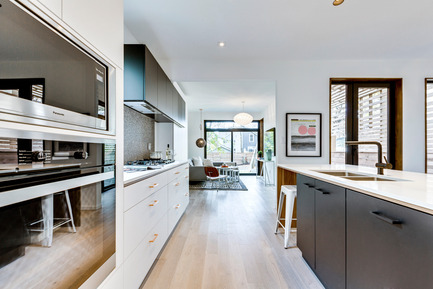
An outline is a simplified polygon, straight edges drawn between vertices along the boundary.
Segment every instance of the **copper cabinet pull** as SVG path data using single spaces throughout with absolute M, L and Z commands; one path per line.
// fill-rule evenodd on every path
M 156 183 L 148 187 L 150 188 L 154 188 L 158 186 L 160 184 Z
M 155 242 L 156 238 L 157 240 L 158 234 L 154 234 L 154 239 L 150 240 L 149 243 L 151 243 Z
M 158 204 L 160 202 L 158 200 L 154 200 L 154 202 L 149 204 L 149 206 L 154 206 Z

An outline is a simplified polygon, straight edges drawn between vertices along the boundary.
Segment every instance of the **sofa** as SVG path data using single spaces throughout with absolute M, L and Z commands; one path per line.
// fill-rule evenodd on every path
M 189 162 L 189 182 L 206 181 L 207 177 L 205 173 L 204 167 L 207 166 L 216 166 L 214 167 L 220 166 L 224 163 L 222 162 L 213 162 L 207 159 L 201 159 L 201 157 L 195 157 L 193 158 L 188 160 Z M 232 166 L 236 166 L 236 162 L 226 162 L 227 165 Z

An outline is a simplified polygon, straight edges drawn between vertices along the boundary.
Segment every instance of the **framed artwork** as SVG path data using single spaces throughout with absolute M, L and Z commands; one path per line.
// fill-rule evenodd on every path
M 321 113 L 286 113 L 286 157 L 321 157 Z

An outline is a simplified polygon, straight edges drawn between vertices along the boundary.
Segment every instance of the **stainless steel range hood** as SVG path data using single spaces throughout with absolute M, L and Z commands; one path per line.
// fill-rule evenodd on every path
M 144 101 L 124 101 L 124 105 L 128 106 L 136 111 L 141 113 L 153 119 L 157 122 L 161 122 L 166 123 L 164 122 L 173 123 L 177 123 L 177 122 L 173 120 L 162 112 L 156 108 Z

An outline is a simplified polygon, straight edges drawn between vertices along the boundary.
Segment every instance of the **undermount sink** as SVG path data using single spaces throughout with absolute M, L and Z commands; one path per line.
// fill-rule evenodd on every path
M 405 181 L 403 180 L 390 178 L 374 175 L 361 173 L 357 173 L 343 170 L 328 171 L 324 170 L 317 170 L 316 172 L 333 176 L 338 177 L 349 180 L 356 181 Z
M 347 176 L 345 177 L 340 177 L 342 178 L 355 181 L 395 181 L 397 180 L 391 179 L 378 177 L 370 176 Z
M 344 177 L 351 176 L 365 176 L 365 174 L 353 173 L 354 172 L 344 171 L 315 171 L 317 172 L 334 176 Z

